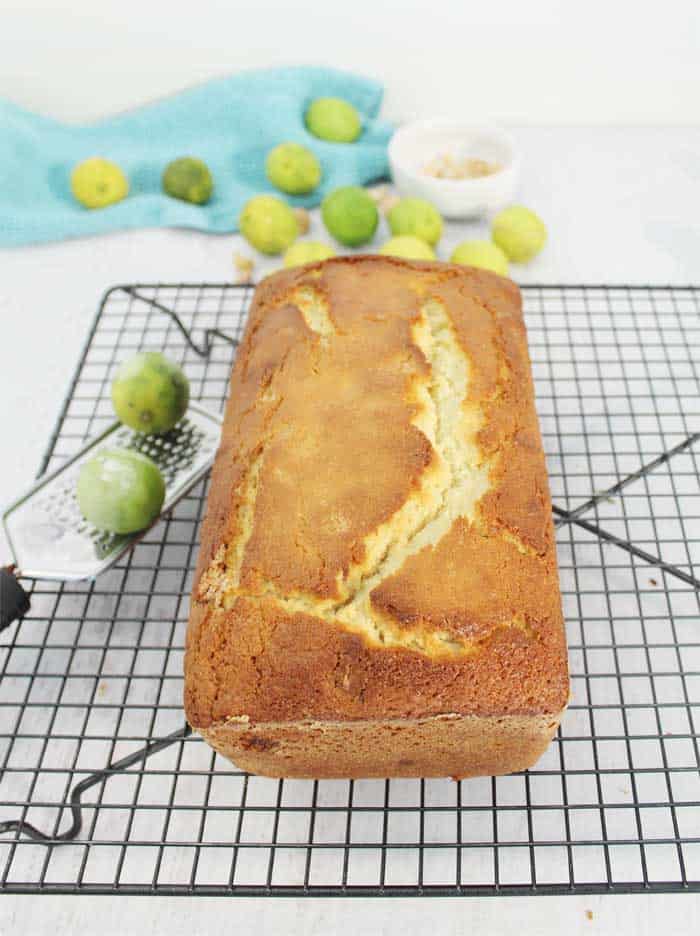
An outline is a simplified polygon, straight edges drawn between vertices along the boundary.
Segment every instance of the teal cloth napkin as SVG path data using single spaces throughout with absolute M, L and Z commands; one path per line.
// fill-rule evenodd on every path
M 302 142 L 314 151 L 323 164 L 322 185 L 309 196 L 288 198 L 291 204 L 309 207 L 318 204 L 325 193 L 337 186 L 370 182 L 388 175 L 386 148 L 392 128 L 375 119 L 382 99 L 382 87 L 372 80 L 324 68 L 302 67 L 240 73 L 228 78 L 215 80 L 129 112 L 84 126 L 67 126 L 0 100 L 0 246 L 14 246 L 139 227 L 176 226 L 215 232 L 236 231 L 239 212 L 247 199 L 258 192 L 275 191 L 265 177 L 264 162 L 269 148 L 283 141 Z M 124 201 L 103 209 L 88 210 L 77 203 L 71 195 L 69 183 L 71 168 L 90 156 L 100 156 L 117 161 L 129 178 L 130 194 Z M 302 119 L 309 102 L 317 96 L 339 96 L 353 103 L 363 117 L 363 134 L 354 144 L 327 143 L 310 135 Z M 198 156 L 210 166 L 215 182 L 215 193 L 207 205 L 195 206 L 164 195 L 161 188 L 161 173 L 171 159 L 185 155 Z

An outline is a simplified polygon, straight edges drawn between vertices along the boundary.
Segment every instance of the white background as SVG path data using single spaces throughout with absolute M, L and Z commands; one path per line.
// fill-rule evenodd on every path
M 0 0 L 0 95 L 67 122 L 97 118 L 209 78 L 247 67 L 300 63 L 328 64 L 368 74 L 387 84 L 385 116 L 395 120 L 446 113 L 514 128 L 525 159 L 520 198 L 543 214 L 551 233 L 547 249 L 531 266 L 514 271 L 521 282 L 700 283 L 700 15 L 695 0 L 671 0 L 665 4 L 590 0 L 586 2 L 456 2 L 296 0 L 289 2 L 218 0 L 122 0 L 118 3 L 89 0 Z M 101 293 L 114 282 L 224 280 L 231 276 L 236 238 L 179 231 L 146 231 L 0 252 L 0 505 L 15 496 L 35 472 Z M 197 933 L 218 927 L 223 917 L 240 932 L 334 933 L 346 928 L 356 933 L 501 933 L 516 928 L 523 933 L 678 933 L 696 930 L 699 901 L 691 896 L 399 902 L 195 901 L 136 900 L 97 905 L 90 898 L 4 898 L 0 906 L 0 932 L 137 932 Z M 445 235 L 448 247 L 462 237 L 484 235 L 484 226 L 452 226 Z
M 588 0 L 576 3 L 551 0 L 251 0 L 0 0 L 0 90 L 17 102 L 65 120 L 87 119 L 119 110 L 207 78 L 243 68 L 296 63 L 324 64 L 366 73 L 387 83 L 386 114 L 393 119 L 444 112 L 465 115 L 476 122 L 522 124 L 697 124 L 700 95 L 700 18 L 695 0 L 670 0 L 663 4 L 646 0 Z

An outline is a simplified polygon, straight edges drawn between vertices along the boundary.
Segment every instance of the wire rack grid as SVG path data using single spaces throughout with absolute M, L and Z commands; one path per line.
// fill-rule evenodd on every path
M 1 638 L 0 675 L 0 886 L 7 891 L 153 894 L 446 895 L 700 890 L 700 613 L 697 568 L 700 558 L 700 490 L 698 486 L 700 289 L 534 286 L 523 289 L 538 407 L 552 486 L 572 677 L 572 702 L 555 741 L 532 771 L 507 777 L 466 780 L 277 781 L 240 773 L 184 727 L 181 700 L 184 633 L 207 482 L 201 482 L 115 568 L 89 583 L 32 582 L 32 611 Z M 235 341 L 240 337 L 251 290 L 227 285 L 117 286 L 104 297 L 41 470 L 57 467 L 112 419 L 109 385 L 117 364 L 137 350 L 158 349 L 180 362 L 190 377 L 193 398 L 217 410 L 224 406 Z

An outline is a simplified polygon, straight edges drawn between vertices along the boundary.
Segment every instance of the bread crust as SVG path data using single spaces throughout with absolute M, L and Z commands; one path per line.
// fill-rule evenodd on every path
M 519 290 L 510 280 L 465 267 L 373 256 L 335 259 L 270 276 L 258 287 L 232 375 L 221 445 L 214 467 L 193 595 L 185 658 L 185 706 L 188 720 L 215 748 L 244 768 L 276 776 L 415 776 L 505 773 L 531 765 L 552 737 L 569 697 L 568 670 L 548 484 L 536 412 Z

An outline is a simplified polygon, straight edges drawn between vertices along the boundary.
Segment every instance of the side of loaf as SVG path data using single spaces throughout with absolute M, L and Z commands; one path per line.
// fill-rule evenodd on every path
M 569 698 L 568 668 L 547 477 L 536 412 L 519 290 L 513 283 L 484 271 L 438 263 L 417 263 L 375 255 L 336 259 L 271 276 L 258 286 L 232 376 L 222 440 L 213 472 L 192 601 L 185 660 L 185 705 L 188 721 L 219 752 L 249 772 L 286 777 L 471 776 L 515 772 L 533 764 L 551 741 Z

